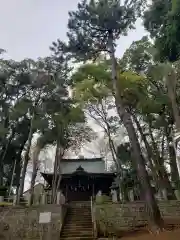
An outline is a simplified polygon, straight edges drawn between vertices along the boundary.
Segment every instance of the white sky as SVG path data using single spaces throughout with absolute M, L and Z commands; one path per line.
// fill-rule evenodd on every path
M 49 48 L 52 42 L 59 38 L 65 41 L 66 37 L 66 28 L 68 17 L 68 11 L 76 8 L 78 0 L 0 0 L 1 13 L 0 16 L 0 48 L 6 49 L 8 52 L 5 57 L 14 59 L 16 60 L 20 60 L 24 58 L 31 58 L 35 59 L 38 57 L 42 57 L 46 56 L 50 53 Z M 129 33 L 128 37 L 122 37 L 118 44 L 117 53 L 118 57 L 122 55 L 126 48 L 128 48 L 132 41 L 140 39 L 144 35 L 146 34 L 139 20 L 137 24 L 137 29 Z

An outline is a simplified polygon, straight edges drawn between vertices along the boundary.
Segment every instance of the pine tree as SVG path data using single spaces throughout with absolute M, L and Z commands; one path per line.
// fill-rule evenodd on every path
M 123 97 L 119 93 L 118 88 L 117 61 L 115 55 L 116 41 L 123 35 L 127 35 L 128 30 L 134 28 L 134 25 L 145 5 L 143 0 L 125 0 L 124 4 L 122 5 L 120 0 L 83 0 L 78 6 L 76 11 L 69 12 L 68 31 L 67 35 L 69 40 L 67 45 L 58 40 L 58 42 L 53 44 L 52 51 L 53 49 L 56 54 L 60 48 L 70 53 L 71 57 L 76 59 L 78 61 L 95 60 L 103 52 L 109 55 L 111 66 L 113 92 L 115 99 L 116 107 L 118 114 L 122 121 L 128 133 L 128 134 L 132 148 L 132 152 L 141 186 L 148 209 L 150 218 L 150 222 L 155 229 L 161 229 L 163 221 L 162 220 L 159 209 L 155 200 L 145 166 L 145 162 L 141 152 L 141 150 L 137 135 L 134 127 L 128 107 L 124 106 L 123 101 Z

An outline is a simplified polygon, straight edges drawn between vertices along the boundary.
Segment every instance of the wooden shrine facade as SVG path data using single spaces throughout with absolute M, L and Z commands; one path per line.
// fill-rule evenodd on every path
M 62 177 L 60 185 L 60 189 L 64 195 L 68 202 L 69 201 L 89 201 L 91 197 L 95 197 L 97 193 L 101 190 L 103 194 L 110 195 L 110 188 L 113 182 L 115 177 L 114 173 L 107 172 L 99 173 L 91 173 L 86 171 L 80 166 L 72 173 L 67 173 L 61 174 Z M 41 173 L 47 183 L 52 187 L 52 183 L 53 175 L 52 173 Z

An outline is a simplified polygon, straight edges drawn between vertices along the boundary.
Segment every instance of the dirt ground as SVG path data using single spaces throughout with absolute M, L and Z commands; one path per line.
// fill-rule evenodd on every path
M 167 231 L 163 232 L 157 235 L 147 234 L 138 234 L 135 236 L 127 237 L 119 238 L 122 240 L 179 240 L 180 238 L 180 229 L 177 230 L 169 231 Z
M 150 234 L 147 230 L 148 229 L 141 229 L 135 232 L 125 234 L 121 239 L 124 240 L 180 240 L 180 219 L 165 219 L 165 230 L 157 235 Z
M 180 240 L 180 218 L 175 218 L 177 219 L 164 219 L 164 231 L 156 235 L 152 234 L 148 231 L 148 227 L 141 227 L 137 228 L 130 232 L 128 231 L 121 232 L 121 237 L 119 238 L 115 237 L 103 238 L 98 238 L 102 240 L 109 239 L 114 240 L 118 239 L 125 240 Z

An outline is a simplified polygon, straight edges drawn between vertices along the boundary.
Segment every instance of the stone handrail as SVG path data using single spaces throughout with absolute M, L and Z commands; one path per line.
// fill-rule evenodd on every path
M 91 195 L 91 216 L 92 220 L 93 232 L 93 236 L 95 240 L 97 237 L 97 233 L 98 235 L 97 231 L 97 227 L 95 215 L 94 209 L 93 198 Z

